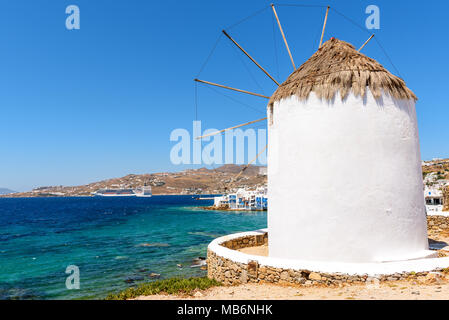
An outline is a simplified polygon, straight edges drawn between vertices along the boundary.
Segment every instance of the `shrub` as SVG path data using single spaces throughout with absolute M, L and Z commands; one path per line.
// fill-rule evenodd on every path
M 181 278 L 173 278 L 156 281 L 139 285 L 138 287 L 132 287 L 124 290 L 116 294 L 111 294 L 107 296 L 106 300 L 124 300 L 134 298 L 140 296 L 145 296 L 163 293 L 168 294 L 191 294 L 195 289 L 204 290 L 211 287 L 219 286 L 222 284 L 206 277 L 194 277 L 185 279 Z

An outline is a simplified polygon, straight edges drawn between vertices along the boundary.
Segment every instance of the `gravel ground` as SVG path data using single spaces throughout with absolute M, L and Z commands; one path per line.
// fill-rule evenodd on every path
M 441 279 L 428 281 L 423 283 L 400 281 L 388 283 L 382 283 L 378 285 L 347 285 L 340 287 L 319 287 L 289 286 L 274 284 L 250 284 L 228 287 L 217 287 L 202 291 L 197 291 L 191 296 L 161 295 L 139 297 L 138 300 L 177 300 L 186 299 L 207 300 L 211 299 L 224 300 L 263 300 L 267 299 L 280 300 L 391 300 L 405 299 L 410 300 L 426 300 L 431 299 L 444 300 L 449 299 L 449 275 Z

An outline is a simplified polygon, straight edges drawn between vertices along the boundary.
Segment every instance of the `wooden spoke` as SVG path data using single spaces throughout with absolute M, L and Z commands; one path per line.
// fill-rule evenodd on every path
M 280 85 L 266 70 L 249 55 L 234 39 L 224 30 L 222 31 L 225 35 L 225 36 L 229 38 L 244 54 L 254 63 L 266 74 L 269 78 L 279 86 Z
M 197 140 L 200 139 L 211 136 L 219 134 L 227 131 L 241 127 L 255 123 L 265 120 L 267 120 L 267 117 L 263 118 L 252 121 L 242 124 L 228 128 L 215 132 L 202 136 L 196 137 Z
M 324 35 L 327 22 L 328 15 L 330 7 L 331 6 L 328 6 L 326 11 L 325 18 L 322 31 L 320 43 L 319 48 L 321 48 L 323 40 Z
M 368 40 L 359 48 L 358 52 L 360 52 L 368 43 L 374 36 L 374 34 L 372 34 Z
M 272 9 L 273 11 L 276 19 L 282 36 L 287 50 L 290 57 L 291 62 L 293 66 L 294 70 L 296 70 L 296 67 L 290 50 L 284 33 L 278 16 L 273 3 L 272 5 L 271 3 Z
M 239 89 L 219 84 L 218 84 L 211 82 L 198 79 L 194 79 L 194 81 L 210 85 L 215 86 L 222 88 L 239 92 L 247 94 L 264 98 L 269 99 L 270 99 L 270 97 L 256 93 L 251 92 L 244 90 Z

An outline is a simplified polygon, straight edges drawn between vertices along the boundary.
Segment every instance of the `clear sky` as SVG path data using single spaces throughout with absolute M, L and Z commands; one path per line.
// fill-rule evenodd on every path
M 174 143 L 169 141 L 170 132 L 177 128 L 191 129 L 195 114 L 195 86 L 192 80 L 197 76 L 223 28 L 227 29 L 233 37 L 282 83 L 293 70 L 276 26 L 273 32 L 273 17 L 269 8 L 239 24 L 235 24 L 268 5 L 270 1 L 202 0 L 181 1 L 107 0 L 1 0 L 0 5 L 0 38 L 2 42 L 0 53 L 0 145 L 1 151 L 0 186 L 20 191 L 43 185 L 76 185 L 128 174 L 180 170 L 193 166 L 175 166 L 170 161 L 169 155 Z M 347 1 L 300 1 L 282 0 L 279 4 L 297 4 L 330 5 L 363 27 L 368 16 L 364 10 L 371 3 L 380 7 L 380 30 L 373 30 L 393 62 L 394 67 L 375 41 L 370 42 L 363 52 L 377 60 L 394 73 L 398 71 L 419 98 L 417 109 L 423 159 L 449 156 L 449 103 L 447 99 L 449 66 L 447 59 L 449 49 L 447 19 L 449 1 Z M 223 36 L 198 78 L 270 95 L 276 86 Z M 263 117 L 267 100 L 198 85 L 198 114 L 204 128 L 223 128 Z M 318 7 L 278 6 L 277 10 L 298 67 L 317 50 L 325 9 Z M 369 32 L 358 28 L 331 10 L 324 40 L 335 37 L 360 46 L 369 36 Z M 73 4 L 80 8 L 81 25 L 79 30 L 66 30 L 66 6 Z

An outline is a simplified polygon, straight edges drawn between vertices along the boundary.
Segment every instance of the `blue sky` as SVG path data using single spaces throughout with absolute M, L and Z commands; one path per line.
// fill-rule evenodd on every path
M 273 19 L 270 8 L 239 24 L 234 24 L 268 5 L 269 1 L 211 1 L 67 0 L 1 0 L 0 5 L 0 37 L 2 44 L 0 55 L 0 145 L 1 149 L 0 186 L 21 191 L 44 185 L 76 185 L 128 174 L 180 170 L 193 167 L 171 165 L 169 155 L 174 143 L 169 141 L 171 130 L 178 128 L 191 129 L 195 114 L 194 77 L 270 95 L 276 87 L 222 36 L 202 73 L 198 74 L 223 27 L 279 81 L 284 81 L 292 69 L 277 28 L 273 30 Z M 366 17 L 365 8 L 372 3 L 380 7 L 381 29 L 374 32 L 393 62 L 394 67 L 374 40 L 364 49 L 364 53 L 379 61 L 393 73 L 397 70 L 420 99 L 417 105 L 422 158 L 449 157 L 449 104 L 447 98 L 449 65 L 447 61 L 448 44 L 446 14 L 449 10 L 449 1 L 296 1 L 282 0 L 282 4 L 297 4 L 330 5 L 364 27 Z M 266 100 L 198 85 L 198 115 L 204 128 L 223 128 L 264 116 Z M 318 7 L 300 7 L 278 6 L 277 10 L 282 23 L 297 66 L 304 62 L 318 47 L 325 9 Z M 331 10 L 324 40 L 333 36 L 352 43 L 358 48 L 369 36 L 368 31 L 359 29 Z M 81 30 L 67 30 L 65 8 L 72 4 L 80 6 Z

